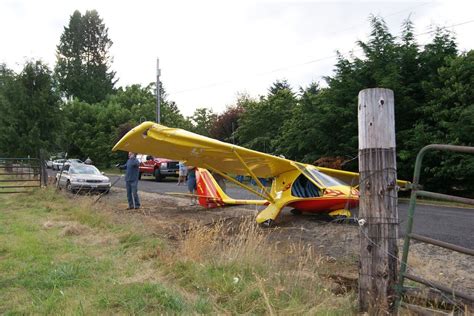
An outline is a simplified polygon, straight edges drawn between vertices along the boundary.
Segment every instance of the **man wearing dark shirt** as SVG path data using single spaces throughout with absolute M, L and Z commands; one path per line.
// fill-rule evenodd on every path
M 137 158 L 135 153 L 129 152 L 128 156 L 129 158 L 125 165 L 126 173 L 125 178 L 127 194 L 128 204 L 129 205 L 128 209 L 140 209 L 140 201 L 138 196 L 137 189 L 139 177 L 139 162 Z

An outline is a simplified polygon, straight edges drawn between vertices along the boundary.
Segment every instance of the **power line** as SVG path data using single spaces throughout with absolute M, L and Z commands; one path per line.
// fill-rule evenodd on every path
M 332 55 L 318 58 L 300 63 L 286 66 L 263 72 L 252 75 L 249 77 L 259 77 L 299 67 L 331 59 L 335 58 L 339 56 L 339 54 L 334 54 Z M 171 92 L 170 95 L 175 94 L 180 94 L 195 91 L 206 89 L 236 82 L 236 80 L 230 80 L 221 81 L 198 87 L 181 90 L 175 92 Z M 422 33 L 414 34 L 414 36 L 420 36 L 436 32 L 440 29 L 445 29 L 452 28 L 469 24 L 474 22 L 474 19 L 454 24 L 447 26 L 442 27 Z M 362 47 L 358 49 L 353 49 L 346 52 L 345 54 L 357 52 L 362 51 Z M 344 55 L 344 53 L 340 53 L 340 55 Z M 317 76 L 321 78 L 325 76 Z

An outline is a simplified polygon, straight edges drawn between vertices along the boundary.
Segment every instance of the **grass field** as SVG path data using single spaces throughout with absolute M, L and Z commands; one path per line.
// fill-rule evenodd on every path
M 48 189 L 40 189 L 29 195 L 0 195 L 0 314 L 234 314 L 298 314 L 345 315 L 355 313 L 355 296 L 352 292 L 335 294 L 333 281 L 326 277 L 334 267 L 308 247 L 301 245 L 281 246 L 267 240 L 264 233 L 253 224 L 253 220 L 243 220 L 239 226 L 230 229 L 222 222 L 212 226 L 196 226 L 176 240 L 160 239 L 147 222 L 130 215 L 114 212 L 114 206 L 103 203 L 92 205 L 93 199 L 88 197 L 73 197 Z

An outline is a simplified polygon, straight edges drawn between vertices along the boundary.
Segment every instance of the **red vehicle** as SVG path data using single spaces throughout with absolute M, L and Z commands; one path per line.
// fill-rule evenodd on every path
M 141 179 L 142 175 L 150 175 L 155 177 L 156 181 L 162 181 L 166 177 L 178 177 L 179 173 L 179 163 L 180 162 L 163 158 L 157 158 L 147 155 L 140 155 L 140 154 L 136 156 L 140 163 L 139 168 L 139 179 Z

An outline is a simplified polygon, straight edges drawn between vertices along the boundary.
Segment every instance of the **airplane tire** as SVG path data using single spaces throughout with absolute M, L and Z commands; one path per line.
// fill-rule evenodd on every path
M 302 215 L 303 212 L 300 210 L 297 209 L 293 209 L 290 211 L 293 215 L 298 216 Z
M 260 224 L 262 226 L 260 227 L 266 228 L 270 228 L 274 226 L 274 220 L 270 219 L 269 219 L 265 221 Z
M 352 223 L 353 219 L 344 215 L 338 215 L 334 217 L 332 221 L 333 222 L 335 223 L 348 224 Z

